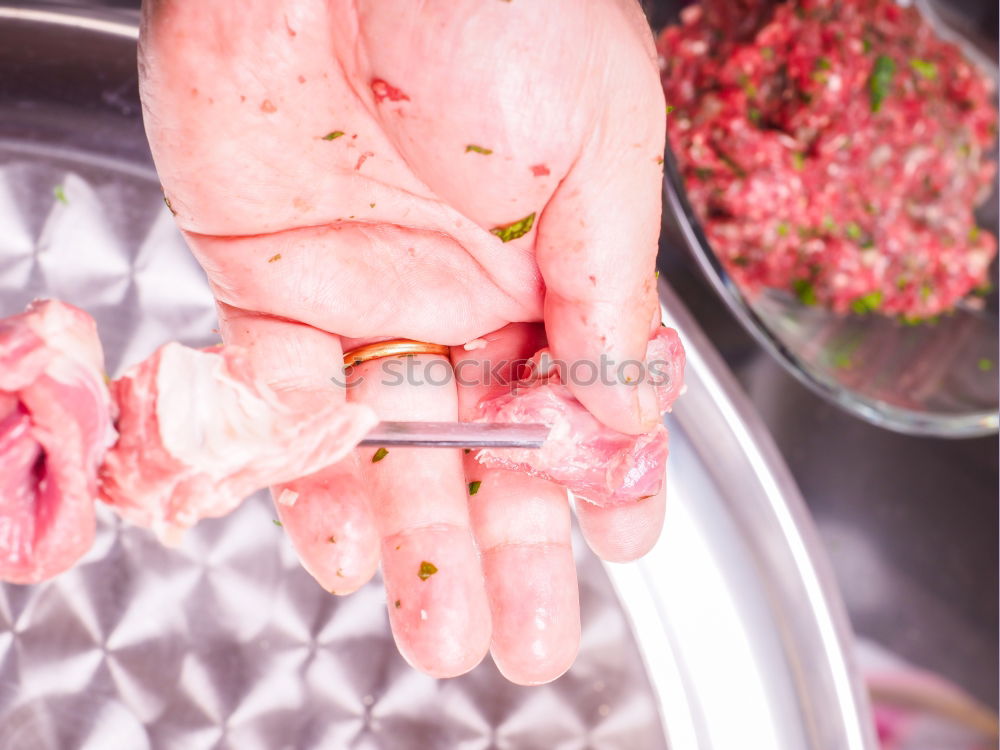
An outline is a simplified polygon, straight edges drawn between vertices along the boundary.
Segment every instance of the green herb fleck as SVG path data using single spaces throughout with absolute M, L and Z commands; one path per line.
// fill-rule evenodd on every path
M 866 53 L 870 52 L 872 48 L 872 44 L 870 40 L 864 39 L 862 42 L 863 52 Z
M 774 50 L 770 47 L 763 47 L 760 49 L 760 53 L 763 58 L 769 60 L 773 58 L 774 54 Z
M 978 369 L 983 372 L 987 372 L 992 370 L 994 365 L 993 361 L 988 358 L 980 358 L 978 362 Z
M 927 283 L 923 283 L 920 288 L 919 295 L 921 300 L 925 301 L 930 298 L 933 292 L 933 286 Z
M 337 131 L 332 131 L 322 137 L 323 140 L 330 141 L 334 140 L 341 137 L 345 135 L 344 131 L 336 130 Z
M 741 179 L 746 177 L 747 175 L 746 171 L 731 157 L 725 153 L 717 150 L 718 158 L 731 169 L 734 174 Z
M 386 457 L 388 453 L 388 449 L 381 447 L 376 450 L 371 459 L 371 463 L 376 463 L 380 461 Z
M 920 76 L 925 79 L 930 80 L 936 79 L 938 73 L 937 66 L 932 62 L 916 58 L 912 58 L 909 62 L 911 68 Z
M 993 290 L 993 284 L 987 280 L 981 284 L 976 287 L 973 291 L 974 294 L 978 296 L 986 296 L 990 294 Z
M 793 290 L 800 301 L 807 306 L 813 306 L 817 304 L 818 300 L 814 286 L 809 280 L 803 279 L 798 279 L 793 282 Z
M 790 225 L 786 222 L 781 222 L 777 225 L 776 229 L 778 236 L 782 237 L 786 237 L 790 231 Z
M 760 110 L 756 108 L 752 107 L 748 109 L 748 119 L 753 123 L 759 125 L 761 121 L 762 117 Z
M 281 259 L 282 257 L 281 253 L 277 253 L 268 259 L 268 263 L 272 263 L 277 261 Z
M 805 154 L 800 152 L 794 152 L 792 155 L 792 161 L 794 169 L 798 171 L 802 171 L 804 167 L 805 161 Z
M 490 232 L 500 238 L 505 243 L 514 240 L 523 236 L 531 230 L 533 226 L 536 214 L 534 212 L 521 219 L 505 225 L 501 225 L 493 228 Z
M 470 152 L 474 152 L 485 155 L 488 155 L 493 153 L 492 149 L 485 148 L 474 144 L 470 144 L 466 146 L 465 151 L 466 153 Z
M 482 484 L 481 480 L 477 480 L 469 483 L 468 486 L 468 491 L 470 496 L 473 496 L 477 494 Z
M 972 243 L 976 243 L 979 239 L 981 231 L 979 227 L 974 224 L 970 229 L 968 233 L 968 241 Z
M 53 189 L 53 193 L 56 200 L 65 205 L 68 205 L 68 201 L 63 185 L 56 185 Z
M 881 291 L 875 290 L 854 300 L 851 304 L 851 309 L 857 314 L 862 315 L 872 311 L 876 310 L 881 306 L 883 295 Z
M 672 113 L 672 112 L 676 110 L 676 106 L 667 104 L 669 105 L 666 105 L 666 114 L 668 115 Z
M 713 169 L 703 167 L 695 168 L 695 175 L 698 179 L 705 180 L 709 178 L 713 175 Z
M 739 77 L 739 82 L 744 93 L 747 98 L 754 98 L 757 94 L 757 90 L 755 86 L 747 75 L 741 74 Z
M 282 522 L 276 519 L 272 519 L 273 524 L 278 527 L 282 527 L 283 526 Z
M 870 108 L 872 112 L 879 112 L 885 99 L 890 92 L 892 80 L 896 67 L 894 60 L 886 55 L 881 55 L 876 58 L 871 75 L 868 81 Z
M 831 62 L 828 58 L 824 57 L 819 57 L 816 62 L 815 66 L 817 70 L 831 70 L 833 66 Z
M 427 561 L 422 561 L 419 567 L 418 574 L 417 574 L 420 579 L 426 581 L 431 576 L 438 572 L 438 568 L 433 564 Z
M 926 317 L 912 316 L 906 316 L 904 315 L 901 320 L 902 323 L 907 326 L 930 325 L 936 325 L 940 320 L 940 315 L 935 315 Z
M 833 362 L 834 366 L 840 369 L 849 369 L 853 367 L 854 363 L 852 359 L 849 355 L 841 353 L 835 356 Z
M 849 222 L 845 227 L 845 231 L 848 237 L 854 240 L 859 240 L 863 234 L 861 228 L 856 222 Z

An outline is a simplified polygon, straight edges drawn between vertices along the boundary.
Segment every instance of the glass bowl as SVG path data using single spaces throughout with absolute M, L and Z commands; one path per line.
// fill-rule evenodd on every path
M 965 302 L 936 322 L 910 325 L 879 315 L 839 315 L 825 309 L 803 305 L 793 294 L 775 289 L 748 295 L 734 282 L 712 250 L 700 222 L 687 199 L 684 184 L 668 142 L 664 168 L 665 218 L 674 222 L 696 262 L 720 297 L 755 339 L 803 383 L 832 402 L 870 422 L 902 433 L 948 437 L 969 437 L 995 433 L 998 428 L 998 366 L 997 261 L 989 269 L 994 291 L 987 296 Z M 982 50 L 990 46 L 975 38 L 952 3 L 942 11 L 930 2 L 917 4 L 942 36 L 959 44 L 969 59 L 997 80 L 996 61 Z M 668 1 L 646 3 L 655 28 L 674 21 L 684 3 Z M 997 234 L 998 224 L 996 179 L 990 196 L 976 214 L 982 228 Z

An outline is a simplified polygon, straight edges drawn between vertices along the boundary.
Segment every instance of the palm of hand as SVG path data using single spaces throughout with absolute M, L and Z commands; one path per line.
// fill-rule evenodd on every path
M 166 195 L 218 298 L 225 340 L 247 345 L 272 382 L 303 401 L 331 397 L 328 379 L 344 348 L 378 337 L 403 337 L 454 345 L 494 332 L 486 356 L 522 355 L 539 341 L 533 331 L 507 323 L 544 321 L 549 346 L 562 358 L 641 358 L 656 301 L 651 272 L 658 222 L 663 109 L 648 31 L 631 1 L 524 3 L 273 1 L 221 6 L 160 0 L 147 6 L 139 61 L 146 127 Z M 381 556 L 394 632 L 403 652 L 416 666 L 437 675 L 459 674 L 478 662 L 491 640 L 496 661 L 510 678 L 528 683 L 552 679 L 568 666 L 577 647 L 579 628 L 565 493 L 548 482 L 480 468 L 457 453 L 396 450 L 375 464 L 369 452 L 288 486 L 299 499 L 278 509 L 305 565 L 326 588 L 345 594 L 367 581 Z M 386 419 L 452 419 L 473 406 L 484 390 L 447 385 L 389 388 L 370 377 L 348 396 L 371 404 Z M 627 513 L 587 509 L 580 517 L 593 547 L 611 558 L 632 557 L 656 538 L 663 498 Z M 646 427 L 653 416 L 639 389 L 600 385 L 576 390 L 581 401 L 605 422 L 627 432 Z M 482 486 L 470 508 L 465 484 L 474 476 Z M 430 559 L 437 571 L 432 577 L 416 575 Z

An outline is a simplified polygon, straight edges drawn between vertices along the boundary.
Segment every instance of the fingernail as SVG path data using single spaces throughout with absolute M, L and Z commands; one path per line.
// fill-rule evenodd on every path
M 643 429 L 646 431 L 652 430 L 659 422 L 661 418 L 655 392 L 650 384 L 646 383 L 640 383 L 637 388 L 636 398 L 637 404 L 637 413 Z

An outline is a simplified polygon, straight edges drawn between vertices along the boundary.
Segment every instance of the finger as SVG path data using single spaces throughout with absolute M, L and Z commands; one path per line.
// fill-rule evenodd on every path
M 381 554 L 391 627 L 401 653 L 414 667 L 439 678 L 463 674 L 479 663 L 489 648 L 491 624 L 482 571 L 469 526 L 466 489 L 459 451 L 419 448 L 359 449 L 359 453 L 381 537 Z M 370 361 L 351 368 L 349 399 L 371 405 L 382 419 L 453 421 L 457 419 L 456 389 L 449 362 L 441 357 L 421 355 L 408 358 Z
M 600 420 L 621 432 L 636 433 L 650 431 L 660 418 L 651 384 L 644 382 L 635 384 L 617 376 L 616 368 L 627 360 L 643 361 L 648 339 L 648 326 L 656 301 L 654 266 L 660 222 L 660 190 L 665 124 L 663 96 L 654 60 L 652 42 L 647 32 L 641 44 L 619 45 L 607 63 L 623 73 L 605 72 L 606 89 L 601 89 L 604 103 L 578 160 L 541 215 L 537 245 L 538 265 L 546 285 L 544 317 L 548 341 L 555 358 L 567 361 L 588 360 L 601 368 L 602 358 L 612 366 L 606 377 L 568 377 L 568 385 L 576 397 Z
M 493 621 L 492 655 L 500 671 L 511 681 L 522 684 L 538 684 L 554 680 L 569 668 L 578 652 L 580 637 L 578 587 L 570 540 L 570 516 L 566 490 L 551 482 L 506 470 L 487 470 L 469 453 L 465 458 L 472 525 L 481 554 Z M 484 347 L 471 350 L 453 349 L 453 359 L 459 379 L 460 416 L 465 420 L 476 417 L 479 400 L 505 390 L 517 362 L 531 355 L 544 344 L 539 326 L 514 324 L 486 337 Z M 500 376 L 500 382 L 486 382 L 485 372 Z
M 493 620 L 492 655 L 501 673 L 513 682 L 526 685 L 546 683 L 557 678 L 571 666 L 579 650 L 580 626 L 578 587 L 570 540 L 571 523 L 566 491 L 554 483 L 519 473 L 502 470 L 486 470 L 470 456 L 466 461 L 468 479 L 479 484 L 475 495 L 470 497 L 470 510 L 474 532 L 479 546 Z
M 307 477 L 276 486 L 271 489 L 281 523 L 292 541 L 302 565 L 326 590 L 339 595 L 351 593 L 369 581 L 377 568 L 379 556 L 379 540 L 372 517 L 366 489 L 355 454 L 334 465 Z
M 306 570 L 328 591 L 341 594 L 356 590 L 373 576 L 378 563 L 378 537 L 355 457 L 351 456 L 319 472 L 272 488 L 281 522 Z M 307 413 L 318 404 L 328 404 L 331 399 L 344 400 L 344 389 L 333 386 L 330 377 L 343 371 L 341 345 L 337 337 L 306 325 L 249 313 L 220 304 L 220 330 L 226 342 L 247 347 L 255 367 L 286 402 Z
M 656 495 L 627 505 L 601 507 L 577 498 L 575 505 L 578 522 L 588 545 L 597 556 L 608 562 L 626 562 L 634 560 L 646 554 L 656 542 L 662 530 L 666 504 L 666 483 Z

